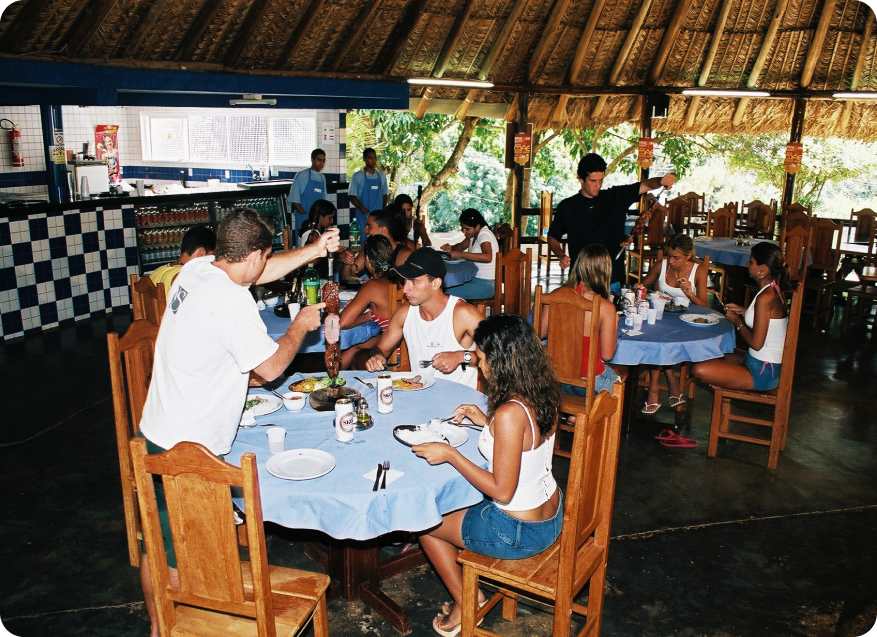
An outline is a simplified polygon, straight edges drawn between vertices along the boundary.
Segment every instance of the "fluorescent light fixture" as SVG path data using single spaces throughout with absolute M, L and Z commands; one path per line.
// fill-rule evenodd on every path
M 459 79 L 431 78 L 410 78 L 406 81 L 410 84 L 422 86 L 442 86 L 464 88 L 488 89 L 494 86 L 493 82 Z
M 740 90 L 725 89 L 687 89 L 682 91 L 682 95 L 693 96 L 718 97 L 736 97 L 740 98 L 761 97 L 771 97 L 770 93 L 766 91 Z
M 850 99 L 854 100 L 859 99 L 877 99 L 877 92 L 835 92 L 832 97 L 835 99 Z
M 263 99 L 261 94 L 243 94 L 243 99 L 233 99 L 229 100 L 229 104 L 233 106 L 240 105 L 250 106 L 257 105 L 268 105 L 273 106 L 277 103 L 276 99 L 268 98 Z

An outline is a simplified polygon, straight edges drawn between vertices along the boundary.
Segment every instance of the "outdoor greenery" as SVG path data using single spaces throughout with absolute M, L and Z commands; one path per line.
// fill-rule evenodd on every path
M 504 121 L 429 114 L 418 120 L 409 112 L 377 111 L 351 111 L 348 115 L 347 153 L 348 176 L 362 167 L 362 149 L 375 147 L 380 167 L 387 172 L 392 196 L 404 192 L 416 198 L 419 185 L 423 188 L 422 204 L 428 207 L 431 230 L 441 232 L 457 230 L 459 212 L 471 206 L 481 211 L 489 222 L 506 221 L 511 216 L 508 205 L 509 171 L 504 168 L 505 125 Z M 679 178 L 673 192 L 704 192 L 707 196 L 707 207 L 715 208 L 729 201 L 780 200 L 786 174 L 782 166 L 788 135 L 680 136 L 656 130 L 653 175 L 675 172 Z M 532 206 L 537 206 L 541 190 L 552 191 L 556 202 L 577 192 L 576 164 L 585 152 L 599 152 L 609 164 L 605 187 L 637 180 L 639 172 L 635 161 L 639 129 L 629 124 L 609 129 L 546 131 L 534 136 L 535 159 L 524 188 Z M 877 171 L 877 145 L 847 140 L 805 138 L 803 168 L 796 176 L 794 200 L 813 205 L 818 215 L 846 219 L 851 209 L 877 208 L 877 181 L 867 178 Z M 525 234 L 536 231 L 533 216 Z

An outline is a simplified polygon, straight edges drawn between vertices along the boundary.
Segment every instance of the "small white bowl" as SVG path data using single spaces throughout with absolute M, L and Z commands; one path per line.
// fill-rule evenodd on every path
M 291 411 L 299 411 L 303 409 L 308 400 L 308 395 L 300 392 L 288 392 L 283 394 L 283 403 L 286 408 Z
M 275 307 L 279 303 L 280 297 L 278 296 L 273 296 L 269 297 L 262 298 L 266 307 Z

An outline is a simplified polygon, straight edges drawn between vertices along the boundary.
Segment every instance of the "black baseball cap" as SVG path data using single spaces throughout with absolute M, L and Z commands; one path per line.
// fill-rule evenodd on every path
M 423 247 L 413 251 L 402 265 L 394 267 L 394 271 L 400 276 L 406 279 L 413 279 L 425 275 L 430 275 L 434 277 L 444 279 L 447 272 L 444 261 L 440 253 L 433 248 Z

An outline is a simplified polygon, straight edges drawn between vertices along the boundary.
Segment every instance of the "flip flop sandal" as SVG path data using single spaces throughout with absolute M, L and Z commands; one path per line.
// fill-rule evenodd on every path
M 666 440 L 667 441 L 681 441 L 679 440 L 686 441 L 690 438 L 683 437 L 678 434 L 670 429 L 663 429 L 658 435 L 654 436 L 656 440 L 662 441 Z
M 444 637 L 454 637 L 461 632 L 461 622 L 448 629 L 441 628 L 441 624 L 448 615 L 440 615 L 435 617 L 432 623 L 433 629 L 440 635 Z
M 681 393 L 677 396 L 669 396 L 669 405 L 674 408 L 685 403 L 685 399 Z
M 680 437 L 680 440 L 661 440 L 660 442 L 663 446 L 673 448 L 697 448 L 697 442 L 695 441 L 683 438 Z
M 645 402 L 645 406 L 641 411 L 641 413 L 646 414 L 653 414 L 657 412 L 661 406 L 660 403 L 651 403 Z
M 441 610 L 443 615 L 450 615 L 454 601 L 449 601 L 442 604 Z M 479 608 L 482 608 L 486 604 L 488 600 L 486 598 L 484 601 L 479 603 Z

